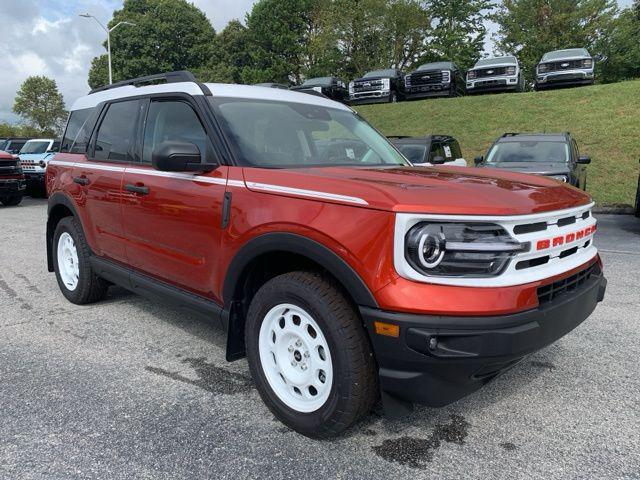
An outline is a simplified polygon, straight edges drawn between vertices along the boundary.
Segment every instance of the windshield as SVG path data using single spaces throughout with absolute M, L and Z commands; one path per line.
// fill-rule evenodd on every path
M 225 131 L 235 147 L 238 158 L 242 165 L 269 168 L 290 168 L 316 166 L 359 166 L 408 165 L 403 156 L 381 135 L 365 121 L 351 111 L 310 104 L 252 99 L 219 98 L 210 99 L 220 114 Z
M 20 154 L 40 154 L 45 153 L 48 149 L 50 145 L 50 141 L 29 141 L 24 145 L 20 151 Z
M 303 86 L 322 85 L 327 86 L 331 85 L 332 77 L 317 77 L 319 78 L 314 78 L 308 79 L 301 85 Z
M 381 77 L 393 77 L 396 75 L 396 71 L 392 69 L 387 69 L 383 70 L 377 70 L 366 73 L 363 77 L 364 78 Z
M 492 58 L 482 59 L 477 62 L 475 66 L 479 67 L 491 65 L 512 65 L 517 63 L 515 57 L 508 56 L 510 57 L 498 57 Z
M 528 141 L 526 142 L 514 142 L 498 143 L 492 148 L 487 157 L 486 163 L 491 164 L 519 162 L 560 163 L 567 163 L 569 156 L 569 148 L 568 144 L 561 142 L 537 141 Z
M 590 55 L 586 49 L 577 48 L 579 49 L 571 49 L 561 50 L 545 53 L 542 59 L 544 61 L 575 57 L 590 57 Z

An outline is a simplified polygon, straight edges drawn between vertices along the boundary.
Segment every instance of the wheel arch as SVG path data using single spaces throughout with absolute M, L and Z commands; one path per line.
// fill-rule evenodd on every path
M 375 298 L 365 283 L 354 269 L 338 255 L 327 247 L 316 241 L 297 234 L 287 233 L 267 233 L 259 236 L 251 240 L 238 251 L 229 265 L 222 292 L 224 304 L 223 322 L 227 327 L 227 360 L 234 360 L 244 357 L 244 323 L 250 300 L 260 286 L 270 279 L 280 274 L 301 269 L 315 269 L 327 274 L 335 280 L 355 305 L 368 306 L 372 308 L 379 308 Z
M 73 216 L 79 220 L 76 208 L 72 200 L 66 195 L 58 192 L 50 197 L 48 203 L 48 214 L 46 230 L 47 267 L 49 272 L 53 272 L 54 270 L 52 248 L 53 250 L 53 237 L 56 228 L 61 219 L 69 216 Z

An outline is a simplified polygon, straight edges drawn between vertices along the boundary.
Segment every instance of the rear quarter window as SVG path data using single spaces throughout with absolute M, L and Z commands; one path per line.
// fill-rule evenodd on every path
M 71 153 L 85 153 L 91 132 L 87 122 L 93 111 L 92 107 L 87 109 L 77 110 L 71 112 L 68 119 L 66 128 L 60 146 L 60 152 Z

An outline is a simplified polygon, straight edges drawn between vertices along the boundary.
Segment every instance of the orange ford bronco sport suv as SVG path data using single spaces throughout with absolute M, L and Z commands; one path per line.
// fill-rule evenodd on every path
M 596 228 L 590 196 L 553 179 L 504 172 L 451 167 L 415 169 L 386 139 L 348 107 L 325 98 L 297 92 L 242 85 L 199 84 L 189 72 L 176 72 L 118 83 L 80 98 L 73 105 L 60 152 L 48 165 L 46 183 L 50 195 L 47 234 L 48 265 L 66 298 L 76 304 L 99 301 L 111 283 L 205 316 L 227 332 L 227 359 L 246 357 L 256 385 L 265 403 L 281 421 L 305 435 L 324 438 L 342 431 L 371 409 L 381 395 L 385 408 L 397 413 L 414 402 L 440 407 L 469 394 L 530 354 L 563 336 L 585 320 L 603 298 L 606 282 L 593 238 Z

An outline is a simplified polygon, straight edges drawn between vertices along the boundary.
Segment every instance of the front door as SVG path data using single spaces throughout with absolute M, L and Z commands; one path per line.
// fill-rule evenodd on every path
M 127 255 L 129 264 L 142 273 L 208 298 L 214 297 L 214 288 L 221 231 L 222 210 L 228 167 L 221 166 L 208 174 L 163 172 L 155 169 L 151 166 L 152 152 L 162 143 L 168 141 L 189 142 L 199 147 L 202 163 L 217 163 L 213 149 L 195 105 L 186 99 L 158 98 L 149 101 L 143 128 L 141 164 L 128 166 L 124 172 L 123 189 L 123 221 L 125 234 L 127 238 Z

